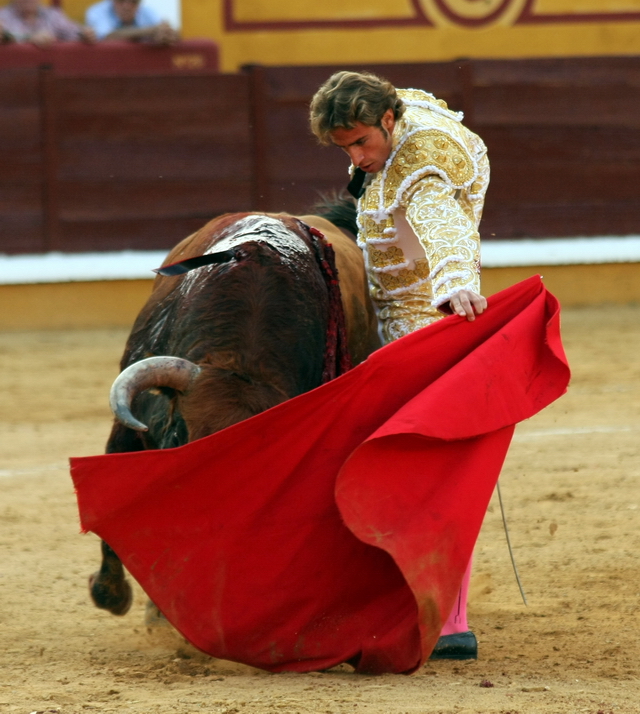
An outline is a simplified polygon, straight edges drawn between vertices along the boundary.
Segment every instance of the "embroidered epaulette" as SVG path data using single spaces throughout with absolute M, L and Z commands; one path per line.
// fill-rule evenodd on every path
M 410 133 L 399 148 L 395 157 L 388 167 L 384 183 L 384 206 L 388 207 L 396 201 L 396 197 L 400 198 L 409 187 L 417 180 L 428 174 L 437 174 L 455 189 L 462 189 L 470 185 L 476 178 L 477 170 L 475 163 L 466 148 L 450 135 L 437 129 L 419 129 Z
M 398 89 L 397 93 L 407 107 L 420 107 L 429 109 L 456 121 L 461 122 L 464 117 L 463 112 L 456 112 L 450 109 L 445 101 L 437 98 L 433 95 L 423 90 L 413 89 Z

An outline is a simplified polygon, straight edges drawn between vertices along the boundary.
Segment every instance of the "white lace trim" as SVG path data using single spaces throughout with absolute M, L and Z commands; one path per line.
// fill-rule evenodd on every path
M 415 288 L 427 283 L 429 281 L 429 277 L 419 279 L 407 286 L 402 287 L 389 290 L 380 285 L 380 289 L 387 295 L 394 296 L 398 296 L 407 293 L 411 292 Z
M 445 109 L 436 103 L 426 100 L 414 100 L 401 98 L 403 103 L 408 107 L 415 106 L 429 109 L 448 118 L 453 119 L 459 122 L 463 120 L 464 116 L 463 112 L 455 112 L 449 109 Z M 404 91 L 423 91 L 410 88 L 408 88 Z
M 389 273 L 398 270 L 409 268 L 411 263 L 407 260 L 402 263 L 381 267 L 376 267 L 369 265 L 369 270 L 376 273 Z
M 391 245 L 397 243 L 397 235 L 392 236 L 388 238 L 381 237 L 379 238 L 371 238 L 365 240 L 358 237 L 357 244 L 361 249 L 368 245 Z M 359 236 L 363 233 L 363 229 L 359 224 Z
M 467 260 L 464 256 L 459 254 L 446 257 L 437 263 L 435 267 L 430 272 L 429 278 L 433 280 L 436 275 L 447 265 L 453 262 L 465 263 Z
M 468 269 L 464 271 L 457 271 L 453 272 L 441 277 L 433 284 L 432 289 L 434 296 L 440 287 L 445 284 L 457 278 L 463 278 L 467 277 L 472 270 Z M 468 289 L 464 287 L 460 289 Z

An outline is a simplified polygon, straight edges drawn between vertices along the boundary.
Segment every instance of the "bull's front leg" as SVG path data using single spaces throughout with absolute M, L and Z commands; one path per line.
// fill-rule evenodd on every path
M 91 597 L 95 605 L 100 608 L 105 609 L 115 615 L 124 615 L 130 609 L 133 598 L 132 589 L 124 574 L 124 568 L 118 556 L 105 541 L 101 541 L 102 560 L 101 569 L 89 577 L 89 588 Z

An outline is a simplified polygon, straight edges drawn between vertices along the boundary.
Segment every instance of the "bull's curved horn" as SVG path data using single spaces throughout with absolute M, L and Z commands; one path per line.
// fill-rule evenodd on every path
M 113 383 L 110 393 L 110 406 L 115 416 L 121 423 L 130 428 L 139 431 L 147 431 L 148 427 L 134 417 L 131 411 L 131 407 L 134 397 L 143 390 L 155 387 L 169 387 L 181 392 L 186 392 L 201 371 L 200 367 L 190 361 L 175 357 L 161 356 L 144 359 L 135 363 L 123 370 Z

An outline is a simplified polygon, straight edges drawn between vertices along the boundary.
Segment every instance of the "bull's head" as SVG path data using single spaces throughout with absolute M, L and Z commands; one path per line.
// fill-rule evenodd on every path
M 162 356 L 148 358 L 134 363 L 122 371 L 112 386 L 110 394 L 110 406 L 117 419 L 126 426 L 137 431 L 148 431 L 148 427 L 133 416 L 132 411 L 132 403 L 135 396 L 146 389 L 163 387 L 174 389 L 182 393 L 187 393 L 202 370 L 199 366 L 187 360 L 175 357 Z

